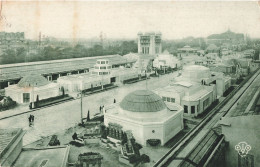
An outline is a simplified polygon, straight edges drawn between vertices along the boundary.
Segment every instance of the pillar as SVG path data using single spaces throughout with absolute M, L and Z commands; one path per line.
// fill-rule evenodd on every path
M 78 75 L 80 72 L 81 71 L 78 71 Z
M 191 115 L 191 105 L 189 103 L 188 108 L 188 115 Z
M 59 72 L 58 77 L 59 79 L 61 75 L 61 74 Z
M 10 84 L 10 81 L 8 81 L 8 88 Z

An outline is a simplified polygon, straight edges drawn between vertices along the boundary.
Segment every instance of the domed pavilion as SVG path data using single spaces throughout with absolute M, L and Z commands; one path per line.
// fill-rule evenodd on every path
M 121 126 L 123 131 L 131 131 L 138 144 L 146 145 L 148 140 L 151 139 L 159 140 L 161 145 L 163 145 L 183 129 L 183 108 L 177 104 L 172 104 L 162 101 L 161 97 L 151 91 L 147 90 L 139 90 L 132 92 L 125 97 L 119 104 L 116 104 L 108 108 L 104 114 L 104 122 L 107 127 L 109 123 L 118 124 Z
M 37 95 L 39 100 L 57 96 L 59 95 L 59 87 L 57 83 L 54 83 L 50 82 L 44 77 L 40 75 L 35 74 L 31 74 L 22 78 L 18 83 L 18 84 L 13 85 L 9 85 L 5 90 L 5 95 L 10 97 L 14 100 L 19 103 L 27 103 L 31 102 L 36 101 Z

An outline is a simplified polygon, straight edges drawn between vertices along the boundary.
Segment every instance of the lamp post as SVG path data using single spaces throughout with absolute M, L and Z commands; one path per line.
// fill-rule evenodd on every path
M 81 89 L 81 124 L 83 124 L 83 117 L 82 104 L 83 93 Z

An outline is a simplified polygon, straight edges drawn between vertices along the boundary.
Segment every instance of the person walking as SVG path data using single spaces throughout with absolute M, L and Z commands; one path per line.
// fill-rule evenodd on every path
M 28 118 L 29 122 L 29 127 L 31 124 L 31 114 Z
M 32 115 L 31 120 L 31 124 L 34 125 L 34 115 Z
M 114 103 L 116 103 L 116 99 L 114 99 Z

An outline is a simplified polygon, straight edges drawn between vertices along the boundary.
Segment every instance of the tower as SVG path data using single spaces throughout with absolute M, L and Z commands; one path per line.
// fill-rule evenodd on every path
M 151 55 L 160 54 L 162 49 L 161 42 L 161 34 L 160 32 L 156 33 L 152 32 L 148 33 L 144 33 L 140 32 L 138 34 L 138 53 L 146 54 Z

